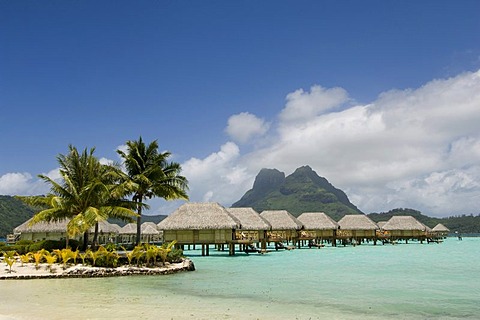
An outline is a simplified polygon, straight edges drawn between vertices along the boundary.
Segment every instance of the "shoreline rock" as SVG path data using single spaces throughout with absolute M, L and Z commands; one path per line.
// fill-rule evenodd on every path
M 48 269 L 46 264 L 41 264 L 40 268 L 36 269 L 34 264 L 30 263 L 23 266 L 17 266 L 12 273 L 8 273 L 8 269 L 0 270 L 0 280 L 16 280 L 39 279 L 77 278 L 115 277 L 141 275 L 163 275 L 189 271 L 194 271 L 195 267 L 192 260 L 185 258 L 182 262 L 178 263 L 167 264 L 166 266 L 150 268 L 146 267 L 127 266 L 123 266 L 115 268 L 111 268 L 95 267 L 79 265 L 72 266 L 64 270 L 59 264 L 54 265 L 53 273 Z

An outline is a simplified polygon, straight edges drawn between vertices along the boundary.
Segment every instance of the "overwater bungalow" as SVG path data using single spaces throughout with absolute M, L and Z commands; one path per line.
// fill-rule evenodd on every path
M 405 240 L 408 244 L 408 240 L 412 239 L 416 239 L 422 242 L 426 240 L 427 234 L 427 229 L 425 225 L 417 220 L 411 216 L 394 216 L 381 228 L 386 232 L 388 232 L 389 238 L 391 241 L 400 240 Z
M 384 230 L 383 227 L 388 221 L 378 221 L 380 222 L 376 222 L 376 223 L 379 228 L 376 232 L 377 238 L 378 239 L 384 241 L 384 242 L 389 240 L 390 234 L 389 232 Z
M 141 224 L 141 236 L 140 243 L 156 243 L 160 242 L 160 233 L 157 229 L 157 225 L 152 222 L 145 222 Z M 128 223 L 120 229 L 119 236 L 119 241 L 123 244 L 132 244 L 136 242 L 137 227 L 137 223 Z
M 230 254 L 234 254 L 234 245 L 236 230 L 240 228 L 240 222 L 234 217 L 222 206 L 217 203 L 185 203 L 177 209 L 169 216 L 160 222 L 157 226 L 158 229 L 163 231 L 163 237 L 165 242 L 170 242 L 175 240 L 179 246 L 201 244 L 202 246 L 202 255 L 209 255 L 209 246 L 212 244 L 218 245 L 229 244 Z
M 303 224 L 303 230 L 300 231 L 300 235 L 299 240 L 302 241 L 306 240 L 313 241 L 317 245 L 325 240 L 330 241 L 334 247 L 336 244 L 336 233 L 339 226 L 337 222 L 323 212 L 305 212 L 300 215 L 297 219 Z
M 236 230 L 235 235 L 235 239 L 240 243 L 246 245 L 250 245 L 254 243 L 261 243 L 261 249 L 265 250 L 266 248 L 267 232 L 272 228 L 269 222 L 265 219 L 257 212 L 253 208 L 245 207 L 239 208 L 226 208 L 227 211 L 240 222 L 240 228 Z M 244 248 L 245 251 L 248 248 Z
M 346 215 L 337 222 L 340 228 L 337 232 L 337 239 L 340 239 L 344 245 L 348 242 L 350 242 L 355 245 L 357 244 L 361 244 L 364 240 L 368 241 L 373 240 L 375 245 L 377 240 L 377 236 L 376 231 L 380 229 L 377 224 L 364 214 L 359 214 L 355 215 Z
M 259 215 L 269 222 L 272 227 L 270 231 L 267 232 L 267 242 L 274 242 L 277 246 L 285 241 L 288 245 L 290 241 L 294 244 L 297 243 L 299 236 L 299 231 L 303 228 L 303 224 L 286 210 L 265 210 Z
M 446 227 L 443 224 L 439 223 L 431 230 L 431 234 L 433 238 L 438 239 L 446 238 L 447 237 L 450 230 Z
M 48 223 L 46 222 L 40 222 L 29 226 L 31 219 L 30 219 L 14 229 L 15 241 L 22 240 L 40 241 L 45 240 L 66 240 L 66 230 L 69 219 L 61 221 Z M 120 229 L 118 225 L 110 223 L 106 221 L 100 221 L 98 229 L 98 238 L 97 240 L 99 244 L 104 244 L 115 241 Z M 93 236 L 94 228 L 89 229 L 89 240 L 92 240 Z M 83 234 L 79 234 L 74 239 L 79 241 L 83 241 Z

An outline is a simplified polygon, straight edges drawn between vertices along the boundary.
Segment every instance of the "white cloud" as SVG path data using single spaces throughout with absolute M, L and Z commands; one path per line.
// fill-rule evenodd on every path
M 317 116 L 329 110 L 340 106 L 344 103 L 348 101 L 348 93 L 343 89 L 338 87 L 329 89 L 317 85 L 311 87 L 310 92 L 306 92 L 302 89 L 297 90 L 287 95 L 286 99 L 287 101 L 285 108 L 282 111 L 279 116 L 282 122 L 298 122 L 307 121 L 313 117 Z
M 42 180 L 38 178 L 34 178 L 30 173 L 7 173 L 0 177 L 0 194 L 9 195 L 13 196 L 16 195 L 38 195 L 45 194 L 49 192 L 49 186 Z M 58 169 L 54 169 L 47 173 L 42 174 L 54 180 L 58 180 L 60 176 Z
M 416 89 L 386 91 L 379 95 L 378 99 L 366 105 L 346 105 L 352 103 L 344 89 L 313 86 L 309 91 L 297 90 L 287 95 L 284 108 L 279 111 L 278 118 L 271 120 L 273 130 L 268 130 L 270 122 L 249 113 L 236 114 L 229 118 L 226 131 L 234 141 L 251 143 L 254 149 L 243 155 L 235 142 L 224 143 L 218 151 L 202 159 L 193 157 L 182 164 L 182 174 L 189 179 L 191 201 L 216 201 L 224 205 L 229 205 L 237 200 L 252 186 L 254 178 L 261 168 L 276 168 L 289 174 L 298 167 L 307 164 L 337 187 L 345 191 L 353 203 L 366 213 L 384 211 L 399 207 L 407 207 L 417 209 L 429 215 L 444 216 L 466 213 L 479 213 L 480 186 L 480 71 L 464 73 L 452 78 L 434 80 Z M 28 194 L 45 187 L 42 181 L 34 179 L 27 173 L 10 173 L 0 177 L 0 194 Z M 180 201 L 157 205 L 152 203 L 151 213 L 170 213 Z
M 243 112 L 239 114 L 233 115 L 228 119 L 228 123 L 226 131 L 232 139 L 238 142 L 242 143 L 246 143 L 253 138 L 264 135 L 269 129 L 269 124 L 263 120 L 250 113 L 246 112 Z
M 30 188 L 29 182 L 32 180 L 32 176 L 28 173 L 7 173 L 0 177 L 0 194 L 12 195 L 16 195 L 20 193 L 23 193 L 26 189 Z
M 381 94 L 378 99 L 367 105 L 345 106 L 350 100 L 345 90 L 340 88 L 327 89 L 317 86 L 312 87 L 309 92 L 298 90 L 287 95 L 285 107 L 280 111 L 276 131 L 263 138 L 274 142 L 267 146 L 259 147 L 247 154 L 240 155 L 237 147 L 227 161 L 221 161 L 221 165 L 212 165 L 212 160 L 220 157 L 216 152 L 203 160 L 191 159 L 186 163 L 188 167 L 198 166 L 197 171 L 187 170 L 184 175 L 194 174 L 190 184 L 194 190 L 193 197 L 201 202 L 203 195 L 212 200 L 219 199 L 228 204 L 237 200 L 251 187 L 254 177 L 262 167 L 275 168 L 290 173 L 299 166 L 308 164 L 338 187 L 346 191 L 353 202 L 366 212 L 383 211 L 398 207 L 409 207 L 422 210 L 427 214 L 440 216 L 480 211 L 477 204 L 480 196 L 480 189 L 475 182 L 480 180 L 480 71 L 473 73 L 465 73 L 449 79 L 434 80 L 417 89 L 393 90 Z M 238 186 L 229 181 L 227 172 L 234 176 L 239 173 Z M 198 172 L 204 173 L 200 178 Z
M 188 178 L 190 189 L 189 195 L 191 201 L 214 201 L 226 205 L 230 205 L 234 196 L 242 193 L 250 185 L 254 175 L 248 172 L 246 168 L 238 164 L 240 153 L 238 146 L 232 142 L 228 142 L 221 146 L 220 151 L 214 153 L 203 159 L 192 158 L 181 165 L 183 169 L 182 174 Z

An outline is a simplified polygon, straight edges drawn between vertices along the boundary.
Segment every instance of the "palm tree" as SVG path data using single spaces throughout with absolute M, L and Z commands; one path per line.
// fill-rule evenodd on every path
M 75 147 L 69 145 L 69 154 L 65 155 L 60 154 L 57 158 L 60 167 L 61 183 L 57 182 L 45 175 L 38 176 L 51 186 L 50 193 L 45 196 L 19 197 L 24 201 L 30 204 L 46 208 L 35 215 L 32 219 L 31 224 L 37 223 L 41 221 L 50 222 L 71 219 L 67 225 L 67 246 L 69 237 L 73 237 L 78 234 L 84 233 L 84 248 L 88 240 L 88 230 L 94 226 L 95 230 L 93 242 L 95 248 L 98 231 L 98 223 L 112 217 L 131 221 L 137 215 L 131 209 L 135 208 L 133 202 L 122 198 L 127 194 L 125 184 L 120 182 L 121 171 L 118 167 L 101 164 L 93 154 L 95 149 L 85 150 L 80 154 Z
M 141 137 L 136 141 L 126 141 L 127 151 L 117 150 L 118 154 L 123 158 L 128 182 L 131 189 L 132 199 L 137 205 L 137 225 L 136 244 L 140 244 L 141 228 L 141 220 L 142 208 L 146 207 L 143 201 L 156 197 L 160 197 L 166 200 L 183 199 L 188 200 L 188 196 L 186 192 L 188 189 L 188 182 L 186 178 L 180 175 L 181 167 L 179 163 L 166 161 L 172 153 L 168 152 L 158 153 L 158 144 L 156 140 L 146 145 Z

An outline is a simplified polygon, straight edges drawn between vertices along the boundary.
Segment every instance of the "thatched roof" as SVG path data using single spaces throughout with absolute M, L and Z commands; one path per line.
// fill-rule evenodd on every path
M 425 225 L 421 223 L 413 217 L 411 216 L 394 216 L 390 218 L 390 219 L 383 227 L 383 229 L 388 231 L 401 230 L 416 230 L 425 231 L 426 229 Z
M 137 223 L 129 223 L 122 227 L 119 233 L 122 234 L 136 234 L 137 229 L 136 224 Z
M 436 225 L 432 230 L 432 231 L 437 232 L 449 232 L 450 230 L 442 224 L 440 223 Z
M 338 229 L 338 224 L 331 218 L 323 212 L 306 212 L 299 215 L 298 219 L 304 226 L 305 230 L 327 230 Z
M 241 227 L 240 229 L 245 230 L 270 230 L 271 226 L 269 222 L 265 219 L 257 212 L 252 208 L 242 207 L 244 208 L 226 208 L 229 213 L 240 221 Z
M 234 217 L 222 206 L 217 203 L 185 203 L 176 210 L 169 216 L 160 222 L 156 227 L 160 230 L 189 230 L 212 229 L 236 229 L 240 228 L 240 222 Z
M 40 222 L 33 225 L 29 227 L 30 219 L 25 222 L 19 226 L 14 229 L 14 233 L 33 233 L 52 232 L 61 233 L 66 232 L 68 221 L 69 223 L 70 219 L 66 219 L 61 221 L 48 223 L 46 222 Z M 120 229 L 118 225 L 110 223 L 106 221 L 100 221 L 98 231 L 101 233 L 119 233 Z M 93 226 L 89 231 L 90 233 L 94 232 L 95 228 Z
M 113 233 L 118 234 L 121 228 L 121 227 L 115 224 L 112 224 L 107 221 L 102 221 L 98 223 L 98 229 L 99 233 Z M 91 233 L 93 233 L 95 229 L 95 227 L 93 227 L 88 231 Z
M 260 215 L 269 222 L 272 227 L 272 230 L 298 230 L 302 229 L 303 225 L 301 222 L 287 211 L 285 210 L 265 210 Z
M 158 225 L 153 222 L 145 222 L 141 224 L 141 229 L 142 233 L 149 231 L 147 230 L 151 228 L 152 228 L 157 231 L 157 233 L 154 234 L 158 234 L 157 226 Z
M 355 215 L 345 215 L 338 223 L 341 229 L 350 230 L 375 230 L 379 229 L 379 228 L 370 218 L 363 214 L 359 214 Z
M 157 235 L 161 233 L 157 230 L 157 226 L 153 223 L 155 225 L 153 226 L 150 224 L 142 224 L 141 227 L 141 233 L 147 235 Z
M 151 222 L 145 222 L 141 224 L 141 233 L 144 234 L 159 234 L 159 231 L 157 230 L 157 226 L 155 223 Z M 122 234 L 131 234 L 136 235 L 137 231 L 137 224 L 135 223 L 129 223 L 124 226 L 121 229 L 119 233 Z
M 383 230 L 383 226 L 389 221 L 381 221 L 377 222 L 378 227 Z
M 34 224 L 31 226 L 29 225 L 32 219 L 31 218 L 14 229 L 14 233 L 33 233 L 52 232 L 56 232 L 61 233 L 66 231 L 69 220 L 63 220 L 63 221 L 47 223 L 48 222 L 41 222 Z

